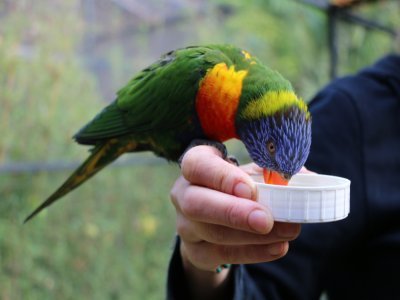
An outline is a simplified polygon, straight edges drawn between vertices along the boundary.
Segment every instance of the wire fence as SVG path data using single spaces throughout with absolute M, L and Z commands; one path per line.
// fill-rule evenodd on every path
M 16 175 L 29 174 L 35 174 L 45 172 L 49 173 L 56 172 L 72 171 L 76 169 L 82 162 L 69 161 L 55 161 L 53 162 L 18 162 L 6 163 L 0 166 L 0 174 Z M 119 160 L 113 163 L 110 167 L 118 167 L 141 166 L 166 165 L 167 163 L 166 161 L 160 158 L 154 157 L 150 157 L 138 158 L 130 158 Z
M 0 165 L 0 175 L 22 175 L 26 174 L 49 173 L 73 171 L 80 166 L 83 161 L 80 162 L 76 161 L 55 161 L 51 162 L 11 162 Z M 164 159 L 159 157 L 148 155 L 150 156 L 140 157 L 121 158 L 111 164 L 109 167 L 116 168 L 142 166 L 157 166 L 168 165 L 168 162 Z M 235 151 L 232 153 L 237 160 L 243 162 L 248 162 L 249 158 L 246 153 L 239 151 Z
M 297 0 L 300 2 L 321 10 L 327 15 L 327 29 L 328 37 L 327 41 L 330 55 L 329 73 L 330 79 L 335 79 L 337 76 L 337 70 L 339 57 L 338 48 L 338 37 L 337 30 L 338 22 L 341 21 L 361 26 L 369 30 L 375 30 L 383 32 L 394 38 L 398 38 L 399 33 L 395 30 L 391 28 L 373 20 L 362 17 L 349 11 L 350 7 L 362 4 L 362 1 L 342 1 L 349 4 L 341 6 L 333 4 L 336 1 L 312 0 Z

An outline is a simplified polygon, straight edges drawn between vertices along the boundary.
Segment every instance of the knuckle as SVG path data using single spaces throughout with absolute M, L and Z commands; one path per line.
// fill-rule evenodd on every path
M 176 229 L 177 233 L 184 242 L 186 242 L 195 243 L 199 241 L 198 235 L 192 223 L 183 217 L 181 215 L 177 220 L 176 225 Z
M 198 174 L 201 172 L 200 166 L 201 168 L 201 161 L 202 161 L 197 153 L 194 148 L 192 148 L 184 155 L 181 166 L 183 175 L 187 180 L 191 182 L 192 181 L 199 176 Z
M 176 223 L 176 230 L 179 236 L 183 238 L 187 235 L 187 225 L 184 221 L 182 217 L 178 217 Z
M 201 201 L 197 201 L 198 195 L 194 192 L 192 188 L 188 188 L 185 192 L 183 197 L 183 201 L 181 201 L 181 210 L 183 214 L 189 218 L 194 218 L 199 215 L 200 209 L 198 203 Z
M 198 265 L 204 266 L 208 264 L 209 262 L 209 256 L 210 258 L 209 252 L 208 252 L 206 247 L 201 247 L 202 244 L 195 244 L 190 247 L 188 247 L 188 254 L 190 257 L 191 261 L 195 262 Z
M 212 170 L 212 175 L 213 173 L 212 180 L 213 186 L 222 192 L 232 194 L 235 181 L 234 170 L 231 169 L 232 166 L 228 163 L 224 163 L 224 164 Z
M 228 205 L 225 210 L 225 219 L 227 224 L 231 227 L 235 228 L 242 227 L 243 224 L 247 222 L 243 222 L 243 218 L 244 216 L 243 211 L 242 213 L 235 204 L 236 203 L 231 203 L 233 204 Z
M 185 192 L 189 185 L 187 181 L 181 176 L 175 182 L 170 191 L 170 200 L 177 210 L 179 209 L 179 203 L 183 196 Z
M 177 189 L 175 184 L 170 191 L 170 200 L 175 207 L 176 208 L 177 208 L 177 204 L 178 194 Z

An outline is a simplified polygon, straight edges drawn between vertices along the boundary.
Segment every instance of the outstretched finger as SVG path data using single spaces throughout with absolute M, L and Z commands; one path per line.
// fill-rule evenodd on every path
M 246 264 L 272 261 L 282 257 L 287 253 L 289 246 L 288 242 L 279 242 L 267 245 L 248 245 L 234 246 L 218 245 L 205 242 L 199 243 L 181 243 L 181 253 L 184 252 L 187 257 L 194 266 L 203 270 L 215 270 L 216 267 L 222 264 Z
M 204 241 L 215 244 L 222 245 L 261 245 L 294 240 L 299 235 L 301 227 L 299 224 L 289 223 L 275 223 L 274 227 L 269 234 L 257 234 L 255 233 L 232 229 L 224 226 L 206 223 L 192 222 L 188 222 L 186 218 L 182 218 L 177 221 L 178 226 L 177 227 L 178 233 L 184 241 L 195 242 Z
M 215 224 L 255 233 L 265 234 L 271 231 L 274 222 L 271 214 L 268 209 L 257 202 L 224 193 L 206 188 L 192 185 L 186 188 L 184 196 L 175 198 L 175 206 L 178 211 L 184 215 L 184 217 L 192 221 Z
M 181 167 L 184 178 L 193 184 L 206 187 L 225 193 L 248 199 L 255 199 L 256 193 L 255 183 L 247 173 L 236 166 L 228 162 L 221 157 L 221 153 L 213 147 L 207 146 L 198 146 L 189 150 L 182 159 Z

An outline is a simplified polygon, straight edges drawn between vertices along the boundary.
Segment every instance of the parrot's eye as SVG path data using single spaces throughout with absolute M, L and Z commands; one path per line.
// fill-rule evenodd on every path
M 275 154 L 276 150 L 276 149 L 275 145 L 273 141 L 268 141 L 267 144 L 267 148 L 270 154 L 273 155 Z

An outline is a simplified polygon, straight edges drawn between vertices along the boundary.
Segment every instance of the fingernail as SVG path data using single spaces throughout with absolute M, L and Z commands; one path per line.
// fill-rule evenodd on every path
M 283 243 L 278 243 L 276 244 L 270 245 L 268 249 L 269 254 L 274 255 L 272 256 L 277 256 L 282 254 L 283 250 Z
M 252 199 L 252 189 L 248 184 L 241 182 L 240 182 L 235 185 L 233 192 L 235 196 L 243 198 Z
M 254 230 L 260 233 L 267 233 L 268 231 L 268 216 L 266 212 L 258 209 L 251 212 L 248 217 L 248 222 L 250 227 Z

